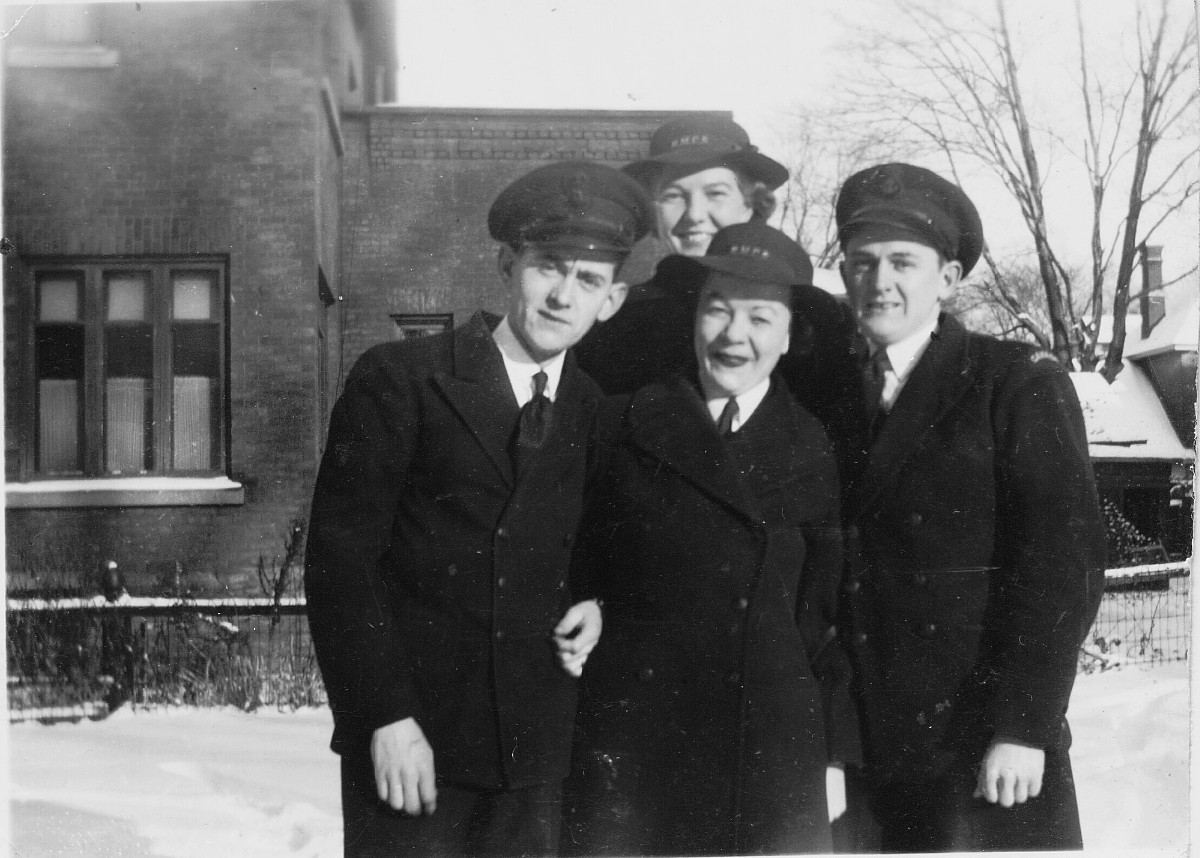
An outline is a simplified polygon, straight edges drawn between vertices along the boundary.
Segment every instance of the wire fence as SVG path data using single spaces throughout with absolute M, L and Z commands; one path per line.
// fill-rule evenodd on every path
M 303 599 L 175 599 L 122 597 L 112 603 L 99 596 L 92 599 L 9 599 L 7 623 L 8 697 L 10 721 L 97 718 L 124 704 L 143 709 L 165 705 L 234 706 L 249 711 L 265 707 L 289 709 L 326 703 L 305 618 Z
M 145 709 L 168 705 L 233 706 L 249 711 L 268 706 L 286 710 L 327 703 L 307 627 L 304 600 L 298 597 L 207 599 L 179 598 L 132 598 L 123 593 L 117 598 L 7 599 L 8 702 L 11 721 L 100 718 L 122 705 Z M 1078 659 L 1081 672 L 1188 659 L 1190 650 L 1190 562 L 1108 570 L 1107 585 L 1097 619 Z

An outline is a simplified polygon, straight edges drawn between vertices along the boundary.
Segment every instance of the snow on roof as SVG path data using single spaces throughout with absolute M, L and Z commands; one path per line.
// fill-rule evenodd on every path
M 1133 358 L 1146 357 L 1157 354 L 1175 352 L 1197 352 L 1200 336 L 1200 298 L 1193 297 L 1187 305 L 1179 311 L 1167 314 L 1154 328 L 1145 340 L 1140 340 L 1140 316 L 1136 328 L 1127 332 L 1127 338 L 1123 356 Z
M 1180 442 L 1146 373 L 1130 360 L 1124 360 L 1124 369 L 1110 386 L 1100 374 L 1093 372 L 1072 372 L 1071 376 L 1083 410 L 1090 454 L 1093 459 L 1136 461 L 1191 461 L 1195 455 Z

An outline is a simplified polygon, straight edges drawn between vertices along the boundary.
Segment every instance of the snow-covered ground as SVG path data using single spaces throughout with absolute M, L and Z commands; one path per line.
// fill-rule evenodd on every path
M 104 721 L 54 725 L 22 724 L 9 727 L 11 854 L 20 858 L 51 856 L 96 856 L 262 858 L 301 856 L 328 858 L 341 855 L 337 761 L 327 748 L 330 722 L 327 709 L 290 714 L 178 709 L 146 713 L 119 711 Z M 1079 677 L 1070 712 L 1075 742 L 1073 752 L 1086 844 L 1121 856 L 1145 848 L 1186 855 L 1189 832 L 1189 709 L 1187 664 L 1176 663 L 1149 669 L 1135 667 Z

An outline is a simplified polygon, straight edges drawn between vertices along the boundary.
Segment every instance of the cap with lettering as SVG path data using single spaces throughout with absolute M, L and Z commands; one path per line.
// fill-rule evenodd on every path
M 659 263 L 659 269 L 670 281 L 698 285 L 702 277 L 711 272 L 717 272 L 736 280 L 790 286 L 812 285 L 813 269 L 809 256 L 802 247 L 779 230 L 757 221 L 727 226 L 715 234 L 705 255 L 700 257 L 673 255 Z
M 681 168 L 688 168 L 687 173 L 696 172 L 713 167 L 725 166 L 752 180 L 762 181 L 772 191 L 788 180 L 788 171 L 783 165 L 762 154 L 751 143 L 745 130 L 730 118 L 697 113 L 665 123 L 652 135 L 648 158 L 625 165 L 623 170 L 646 187 L 651 187 L 659 176 L 666 170 L 681 176 Z
M 983 230 L 977 208 L 958 186 L 925 168 L 903 163 L 889 163 L 871 167 L 854 174 L 843 184 L 836 206 L 836 219 L 840 242 L 843 248 L 857 235 L 867 229 L 882 235 L 900 237 L 933 247 L 947 259 L 960 261 L 965 277 L 978 261 L 983 249 Z
M 488 212 L 488 227 L 492 238 L 515 247 L 531 244 L 588 252 L 628 254 L 636 242 L 647 234 L 653 221 L 652 205 L 642 186 L 620 171 L 591 161 L 564 161 L 537 168 L 518 179 L 501 191 Z

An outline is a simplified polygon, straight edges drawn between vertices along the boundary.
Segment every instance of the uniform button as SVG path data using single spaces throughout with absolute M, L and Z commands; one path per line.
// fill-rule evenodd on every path
M 745 596 L 734 598 L 733 605 L 734 609 L 743 611 L 748 608 L 749 602 Z
M 724 679 L 725 683 L 728 687 L 736 687 L 740 684 L 741 678 L 739 671 L 732 671 L 727 673 Z
M 641 668 L 638 672 L 638 678 L 642 681 L 649 681 L 653 679 L 655 674 L 653 668 L 647 666 Z
M 454 564 L 450 564 L 447 569 L 447 573 L 449 577 L 453 577 L 457 574 L 458 570 Z
M 861 582 L 857 579 L 851 579 L 844 585 L 844 592 L 852 595 L 858 592 L 861 588 Z
M 854 645 L 860 646 L 865 645 L 868 639 L 868 635 L 862 631 L 853 636 L 852 641 Z
M 557 585 L 559 590 L 564 590 L 566 587 L 566 581 L 564 580 L 560 580 Z
M 507 580 L 503 575 L 497 579 L 496 583 L 498 588 L 503 588 L 507 585 Z
M 936 634 L 937 630 L 936 624 L 930 623 L 919 625 L 916 629 L 917 635 L 928 640 Z
M 508 538 L 508 532 L 507 527 L 501 526 L 497 528 L 496 533 L 497 538 L 504 539 Z
M 918 586 L 926 586 L 928 583 L 928 576 L 923 573 L 917 573 L 912 576 L 912 582 Z
M 494 633 L 494 637 L 496 641 L 503 641 L 506 636 L 504 630 L 498 630 Z
M 908 522 L 910 527 L 915 528 L 919 527 L 923 522 L 923 517 L 921 513 L 917 512 L 914 512 L 909 515 Z
M 724 563 L 717 569 L 722 574 L 728 574 L 732 571 L 732 567 L 730 563 Z

